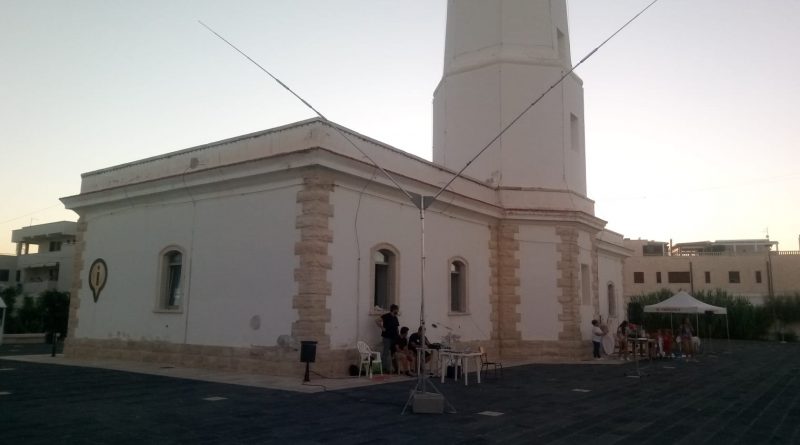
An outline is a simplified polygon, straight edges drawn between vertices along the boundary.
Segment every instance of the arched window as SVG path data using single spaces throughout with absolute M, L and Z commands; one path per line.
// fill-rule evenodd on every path
M 608 299 L 608 312 L 609 316 L 614 317 L 616 316 L 616 305 L 615 288 L 613 283 L 608 283 L 607 287 Z
M 372 255 L 374 288 L 374 295 L 373 302 L 374 306 L 387 310 L 391 304 L 397 304 L 397 254 L 388 248 L 385 247 L 374 250 Z
M 160 279 L 160 294 L 159 303 L 160 309 L 175 310 L 180 309 L 183 295 L 184 282 L 183 263 L 184 256 L 182 252 L 176 249 L 169 249 L 161 256 Z
M 465 262 L 459 259 L 450 261 L 449 266 L 449 278 L 450 312 L 467 312 L 467 291 L 466 287 L 467 279 L 467 268 Z

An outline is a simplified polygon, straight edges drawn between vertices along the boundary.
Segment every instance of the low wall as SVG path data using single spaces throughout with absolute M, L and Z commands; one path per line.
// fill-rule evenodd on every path
M 46 343 L 46 333 L 27 333 L 25 334 L 3 334 L 2 339 L 2 344 L 42 344 Z
M 167 342 L 82 339 L 68 339 L 65 344 L 65 356 L 72 358 L 89 359 L 111 359 L 210 369 L 234 372 L 303 377 L 305 365 L 299 361 L 300 351 L 292 348 L 255 346 L 248 348 L 241 348 L 167 343 Z M 317 348 L 316 362 L 311 364 L 311 370 L 324 375 L 338 377 L 347 375 L 349 365 L 358 364 L 358 355 L 355 349 L 349 350 L 332 350 L 325 348 Z

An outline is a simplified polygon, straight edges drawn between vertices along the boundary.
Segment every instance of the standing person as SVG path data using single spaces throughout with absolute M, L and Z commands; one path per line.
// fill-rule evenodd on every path
M 592 320 L 591 324 L 593 325 L 592 332 L 593 354 L 594 359 L 599 360 L 601 357 L 600 350 L 602 341 L 602 337 L 606 334 L 600 326 L 598 320 Z
M 616 337 L 617 344 L 619 349 L 619 358 L 623 360 L 628 360 L 628 346 L 627 342 L 628 332 L 628 321 L 622 321 L 617 330 Z
M 384 372 L 392 373 L 392 354 L 394 342 L 399 336 L 399 320 L 397 316 L 399 312 L 399 307 L 395 304 L 391 304 L 389 311 L 381 316 L 376 320 L 376 324 L 382 329 L 381 334 L 383 346 L 381 359 Z
M 686 356 L 687 361 L 693 357 L 693 329 L 688 317 L 685 317 L 684 321 L 680 328 L 681 346 L 683 354 Z

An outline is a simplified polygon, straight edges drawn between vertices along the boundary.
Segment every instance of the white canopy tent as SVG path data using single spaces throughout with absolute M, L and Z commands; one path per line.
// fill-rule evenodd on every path
M 727 310 L 726 308 L 716 306 L 705 303 L 696 299 L 685 291 L 681 291 L 668 299 L 656 304 L 644 306 L 644 313 L 694 314 L 696 318 L 695 326 L 699 329 L 699 314 L 706 314 L 725 315 L 726 325 L 726 331 L 728 339 L 729 348 L 730 350 L 730 337 Z

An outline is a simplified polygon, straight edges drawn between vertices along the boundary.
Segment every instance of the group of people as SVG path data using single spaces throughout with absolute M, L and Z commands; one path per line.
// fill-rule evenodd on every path
M 384 372 L 396 372 L 410 376 L 414 376 L 414 371 L 417 367 L 417 357 L 418 349 L 423 345 L 423 327 L 419 327 L 416 333 L 408 335 L 409 327 L 400 327 L 398 316 L 399 308 L 397 304 L 392 304 L 388 312 L 382 315 L 376 320 L 376 324 L 380 327 L 383 346 L 381 357 Z M 431 353 L 425 351 L 425 362 L 430 361 Z M 427 348 L 433 346 L 425 336 L 424 341 Z
M 619 352 L 619 358 L 623 360 L 628 360 L 629 349 L 628 342 L 630 337 L 638 337 L 646 334 L 639 333 L 639 328 L 628 321 L 622 321 L 617 330 L 615 338 L 615 344 L 616 348 Z M 695 351 L 695 342 L 694 331 L 688 317 L 686 317 L 680 327 L 675 341 L 680 344 L 681 352 L 688 360 L 693 359 Z M 672 340 L 673 336 L 671 330 L 658 330 L 654 335 L 655 345 L 655 349 L 649 352 L 660 357 L 667 357 L 672 356 Z M 601 358 L 601 349 L 603 337 L 608 336 L 608 329 L 597 320 L 592 320 L 592 332 L 593 356 L 596 360 Z

